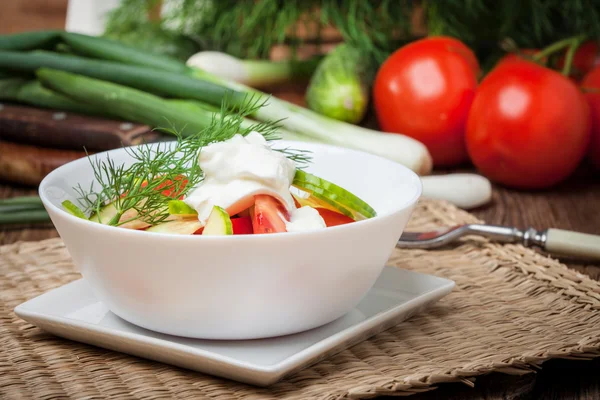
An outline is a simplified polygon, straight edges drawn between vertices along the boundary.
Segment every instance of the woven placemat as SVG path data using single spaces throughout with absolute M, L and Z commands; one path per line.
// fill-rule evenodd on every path
M 112 398 L 249 399 L 366 398 L 389 394 L 409 394 L 434 389 L 438 383 L 461 381 L 472 385 L 476 376 L 494 371 L 515 374 L 527 373 L 550 358 L 585 359 L 600 356 L 600 284 L 551 259 L 518 245 L 500 245 L 477 239 L 436 251 L 412 250 L 396 250 L 389 263 L 408 269 L 449 278 L 458 283 L 455 291 L 430 309 L 372 338 L 302 371 L 268 388 L 259 388 L 53 337 L 16 317 L 12 309 L 18 304 L 79 277 L 60 238 L 40 242 L 26 242 L 0 247 L 0 398 Z M 477 221 L 474 217 L 445 203 L 423 201 L 416 209 L 410 224 L 411 228 L 425 229 L 448 224 Z

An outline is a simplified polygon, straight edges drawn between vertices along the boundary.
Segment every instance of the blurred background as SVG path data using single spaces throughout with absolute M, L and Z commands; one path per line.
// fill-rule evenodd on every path
M 0 14 L 0 32 L 4 34 L 9 33 L 14 33 L 29 30 L 58 29 L 64 29 L 68 4 L 68 0 L 32 0 L 28 1 L 16 0 L 5 0 L 2 4 L 2 11 Z

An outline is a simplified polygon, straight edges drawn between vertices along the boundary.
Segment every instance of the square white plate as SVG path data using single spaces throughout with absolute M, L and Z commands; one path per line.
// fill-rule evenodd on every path
M 268 386 L 290 374 L 368 338 L 403 321 L 451 292 L 455 283 L 450 280 L 390 267 L 386 267 L 373 287 L 357 306 L 343 317 L 319 328 L 293 335 L 266 339 L 238 341 L 223 341 L 191 339 L 156 333 L 136 326 L 117 317 L 95 298 L 85 280 L 75 281 L 30 300 L 16 307 L 15 312 L 21 318 L 55 335 L 109 349 L 255 385 Z

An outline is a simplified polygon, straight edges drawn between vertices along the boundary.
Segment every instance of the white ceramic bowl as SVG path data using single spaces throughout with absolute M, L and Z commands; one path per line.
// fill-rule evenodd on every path
M 282 141 L 278 146 L 310 150 L 314 160 L 306 170 L 344 187 L 368 202 L 378 213 L 377 217 L 355 223 L 313 231 L 259 235 L 215 236 L 159 234 L 106 226 L 77 218 L 62 210 L 61 201 L 68 199 L 76 203 L 77 195 L 73 188 L 78 183 L 87 188 L 94 178 L 89 161 L 85 158 L 71 162 L 51 172 L 40 185 L 39 192 L 42 200 L 76 265 L 97 296 L 117 315 L 134 324 L 154 331 L 187 337 L 211 339 L 246 339 L 271 337 L 304 331 L 333 321 L 351 310 L 374 284 L 395 246 L 421 193 L 421 182 L 416 174 L 399 164 L 370 154 L 324 145 Z M 122 148 L 107 153 L 118 163 L 129 163 L 131 159 Z M 95 157 L 106 157 L 106 152 Z

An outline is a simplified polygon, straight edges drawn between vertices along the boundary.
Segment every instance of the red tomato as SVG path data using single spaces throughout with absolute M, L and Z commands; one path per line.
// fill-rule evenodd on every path
M 322 208 L 315 208 L 319 213 L 323 219 L 327 227 L 330 227 L 350 223 L 355 222 L 353 219 L 347 216 L 328 209 Z
M 572 77 L 576 80 L 580 80 L 589 72 L 596 67 L 600 65 L 600 47 L 597 41 L 588 41 L 579 46 L 579 47 L 576 51 L 573 60 L 570 75 Z M 556 66 L 560 69 L 564 66 L 565 56 L 561 56 Z
M 573 172 L 584 156 L 590 137 L 590 117 L 589 108 L 584 97 L 575 84 L 557 72 L 526 61 L 515 61 L 497 67 L 481 82 L 468 118 L 466 138 L 469 153 L 475 166 L 492 180 L 510 186 L 520 188 L 545 188 L 560 182 Z
M 239 234 L 253 234 L 253 228 L 252 219 L 249 217 L 243 216 L 245 217 L 231 218 L 233 233 L 234 235 Z
M 590 73 L 586 75 L 582 83 L 584 94 L 589 104 L 592 118 L 592 128 L 591 141 L 588 155 L 591 161 L 595 166 L 596 168 L 600 169 L 600 66 L 593 69 Z
M 278 200 L 271 196 L 265 195 L 255 195 L 255 200 L 252 224 L 254 233 L 257 234 L 269 233 L 286 232 L 286 227 L 285 220 L 288 219 L 287 212 L 283 206 Z
M 180 175 L 175 178 L 176 181 L 182 181 L 177 189 L 177 193 L 171 193 L 176 189 L 176 185 L 171 180 L 167 180 L 158 185 L 155 190 L 159 190 L 163 189 L 162 194 L 166 196 L 175 198 L 178 194 L 182 192 L 186 186 L 188 182 L 187 177 Z M 147 181 L 143 181 L 140 187 L 145 187 L 149 184 Z M 183 199 L 183 196 L 180 196 L 179 200 Z M 122 197 L 125 195 L 123 193 Z
M 174 198 L 178 196 L 184 189 L 188 181 L 186 177 L 182 176 L 177 176 L 174 181 L 181 181 L 181 183 L 177 184 L 170 180 L 167 180 L 159 185 L 156 190 L 165 189 L 162 192 L 163 195 Z M 182 199 L 182 197 L 179 198 Z
M 381 129 L 385 131 L 405 134 L 422 142 L 429 149 L 435 165 L 455 165 L 468 160 L 464 139 L 464 130 L 467 117 L 477 86 L 477 77 L 480 71 L 475 55 L 466 45 L 456 39 L 444 37 L 433 37 L 413 42 L 403 47 L 391 55 L 384 63 L 379 70 L 374 83 L 373 97 L 377 116 Z

